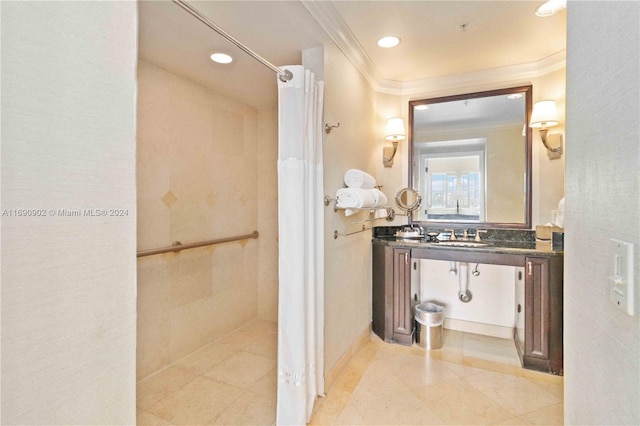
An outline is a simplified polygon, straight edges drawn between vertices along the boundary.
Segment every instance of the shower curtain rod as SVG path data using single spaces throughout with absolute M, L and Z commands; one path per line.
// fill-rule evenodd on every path
M 174 0 L 172 1 L 181 7 L 206 25 L 215 31 L 230 42 L 263 64 L 277 73 L 279 78 L 282 82 L 286 82 L 292 79 L 293 75 L 289 70 L 285 69 L 283 70 L 275 66 L 247 47 L 199 12 L 183 0 Z
M 258 231 L 254 231 L 250 234 L 248 234 L 218 239 L 185 244 L 183 244 L 178 241 L 174 242 L 171 246 L 156 249 L 142 250 L 137 252 L 137 257 L 141 257 L 169 252 L 178 252 L 182 250 L 229 242 L 252 238 L 257 239 L 259 235 Z

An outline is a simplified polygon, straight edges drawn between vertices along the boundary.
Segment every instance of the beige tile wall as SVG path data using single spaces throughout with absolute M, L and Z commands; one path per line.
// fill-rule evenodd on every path
M 272 321 L 278 321 L 278 222 L 277 188 L 278 128 L 278 111 L 276 106 L 258 111 L 258 122 L 259 144 L 257 148 L 258 156 L 258 206 L 259 210 L 258 225 L 261 233 L 258 241 L 259 251 L 258 290 L 258 317 Z
M 260 312 L 270 319 L 277 319 L 277 188 L 276 183 L 277 119 L 272 110 L 260 111 L 167 71 L 141 59 L 138 70 L 137 174 L 138 230 L 138 250 L 170 245 L 174 241 L 185 243 L 251 233 L 255 229 L 261 233 L 260 238 L 148 257 L 138 259 L 138 327 L 137 378 L 141 379 L 239 327 L 258 316 L 258 299 L 262 300 Z

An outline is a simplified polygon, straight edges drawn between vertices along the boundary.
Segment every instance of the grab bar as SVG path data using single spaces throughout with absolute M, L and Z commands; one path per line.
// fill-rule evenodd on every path
M 239 236 L 223 238 L 198 242 L 183 244 L 178 241 L 174 242 L 171 246 L 160 248 L 137 251 L 137 257 L 141 257 L 158 254 L 169 252 L 178 252 L 182 250 L 229 242 L 252 238 L 257 239 L 259 235 L 258 231 L 254 230 L 251 234 L 239 235 Z

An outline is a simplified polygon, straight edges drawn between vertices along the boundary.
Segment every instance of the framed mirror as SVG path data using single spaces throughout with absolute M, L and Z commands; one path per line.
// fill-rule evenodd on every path
M 503 89 L 413 101 L 409 101 L 409 122 L 410 132 L 409 155 L 409 185 L 422 195 L 422 204 L 412 219 L 424 226 L 516 228 L 531 229 L 531 130 L 528 126 L 532 105 L 532 89 L 530 85 Z

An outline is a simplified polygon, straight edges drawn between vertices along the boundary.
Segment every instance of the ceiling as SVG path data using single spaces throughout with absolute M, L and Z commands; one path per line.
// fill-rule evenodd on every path
M 502 67 L 531 66 L 551 58 L 563 58 L 566 45 L 566 12 L 543 18 L 535 17 L 534 10 L 542 1 L 292 1 L 190 1 L 191 5 L 237 39 L 276 66 L 301 64 L 301 50 L 335 43 L 377 90 L 401 94 L 407 84 L 416 85 L 454 75 L 471 75 Z M 274 105 L 277 101 L 275 77 L 273 72 L 246 54 L 172 2 L 167 1 L 139 1 L 139 54 L 141 58 L 258 108 Z M 396 35 L 403 41 L 393 49 L 382 49 L 376 45 L 377 39 L 385 35 Z M 215 64 L 208 58 L 215 50 L 233 55 L 234 61 L 228 65 Z

